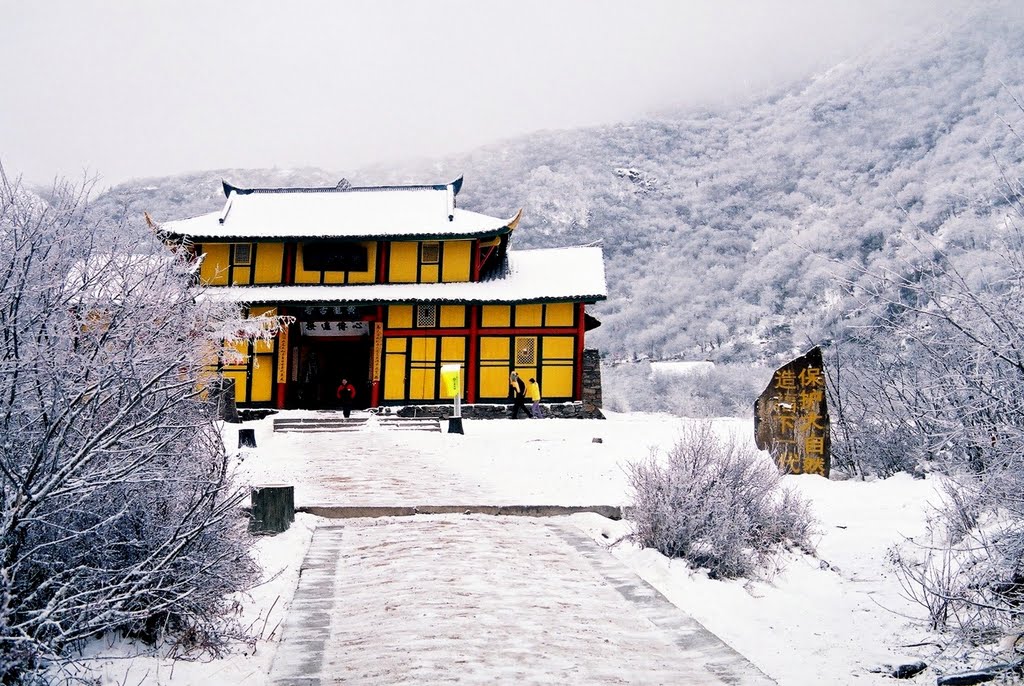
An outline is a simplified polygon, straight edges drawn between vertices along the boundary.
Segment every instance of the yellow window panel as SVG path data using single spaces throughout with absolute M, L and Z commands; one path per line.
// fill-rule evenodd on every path
M 413 316 L 413 307 L 410 305 L 392 305 L 388 307 L 388 328 L 397 329 L 412 328 Z
M 419 252 L 419 244 L 415 242 L 393 242 L 391 246 L 389 270 L 389 282 L 397 282 L 410 283 L 416 281 Z
M 570 360 L 575 358 L 575 338 L 568 336 L 546 336 L 542 338 L 542 351 L 545 361 L 555 359 L 565 359 Z
M 420 271 L 420 283 L 436 283 L 439 279 L 439 270 L 438 265 L 434 264 L 435 265 L 422 265 Z
M 230 341 L 226 342 L 225 347 L 229 349 L 232 349 L 238 353 L 241 357 L 248 357 L 249 353 L 249 349 L 248 342 L 244 340 L 239 340 L 237 341 Z
M 280 284 L 282 280 L 283 248 L 283 243 L 258 243 L 256 249 L 255 284 Z
M 460 337 L 442 337 L 441 342 L 441 357 L 442 361 L 448 363 L 465 362 L 465 339 Z
M 447 282 L 466 282 L 470 280 L 471 241 L 447 241 L 443 245 L 444 257 L 442 281 Z
M 253 349 L 255 353 L 273 353 L 274 349 L 274 339 L 270 339 L 266 340 L 257 340 L 253 342 Z
M 415 362 L 420 361 L 432 361 L 436 359 L 436 343 L 437 339 L 432 337 L 426 338 L 419 337 L 411 339 L 412 346 L 411 351 L 411 360 Z
M 224 371 L 223 376 L 227 379 L 232 379 L 235 383 L 235 401 L 238 403 L 244 403 L 248 401 L 246 394 L 246 379 L 247 375 L 245 371 Z
M 529 378 L 537 378 L 537 367 L 517 367 L 514 370 L 527 386 L 527 396 L 529 396 Z
M 573 326 L 575 305 L 574 303 L 553 303 L 546 305 L 546 311 L 545 322 L 546 326 Z
M 304 269 L 304 264 L 303 255 L 305 247 L 304 243 L 298 243 L 296 251 L 296 255 L 294 269 L 294 279 L 296 283 L 303 284 L 319 284 L 321 280 L 321 271 L 312 271 Z
M 326 284 L 345 284 L 347 273 L 343 271 L 323 271 L 324 276 L 323 281 Z
M 230 244 L 210 243 L 203 243 L 200 248 L 204 256 L 200 269 L 200 279 L 204 284 L 213 285 L 227 285 L 230 249 Z
M 391 353 L 406 352 L 408 338 L 387 338 L 385 345 L 386 352 Z
M 480 340 L 480 360 L 509 361 L 509 339 L 506 337 L 482 337 Z
M 502 305 L 484 305 L 482 308 L 482 326 L 487 327 L 505 327 L 510 326 L 510 306 Z
M 534 327 L 538 327 L 542 325 L 542 321 L 543 305 L 537 304 L 532 304 L 528 305 L 517 305 L 515 309 L 515 325 L 521 327 L 525 326 Z
M 465 326 L 465 306 L 457 305 L 459 306 L 441 306 L 440 325 L 443 328 L 461 328 Z
M 254 360 L 252 372 L 252 385 L 250 402 L 269 402 L 272 398 L 274 372 L 273 356 L 268 354 L 254 355 Z
M 542 392 L 546 398 L 571 398 L 574 392 L 573 385 L 573 367 L 570 365 L 544 365 L 543 370 L 543 381 Z
M 373 242 L 366 242 L 361 244 L 367 249 L 367 271 L 353 271 L 348 273 L 348 283 L 373 283 L 376 279 L 377 253 L 377 243 Z
M 384 396 L 385 400 L 405 400 L 405 354 L 388 353 L 385 357 L 384 384 Z
M 264 306 L 262 307 L 256 307 L 250 308 L 248 316 L 252 317 L 265 316 L 277 316 L 277 307 L 268 307 Z
M 497 366 L 495 367 L 482 367 L 480 371 L 480 381 L 479 396 L 483 399 L 508 399 L 510 392 L 509 378 L 510 374 L 509 366 Z
M 412 368 L 410 372 L 409 399 L 414 400 L 431 400 L 435 399 L 435 387 L 436 369 L 432 368 Z
M 249 285 L 251 282 L 251 274 L 252 270 L 251 267 L 239 267 L 235 266 L 233 270 L 232 275 L 232 285 Z

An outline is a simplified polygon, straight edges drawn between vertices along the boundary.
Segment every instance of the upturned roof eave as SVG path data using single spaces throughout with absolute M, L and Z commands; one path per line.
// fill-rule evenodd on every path
M 162 229 L 161 234 L 169 239 L 188 240 L 194 243 L 201 243 L 218 241 L 227 242 L 273 242 L 287 240 L 320 241 L 332 242 L 398 240 L 413 241 L 434 241 L 472 239 L 485 239 L 499 237 L 511 233 L 514 227 L 506 225 L 495 229 L 486 229 L 478 231 L 464 231 L 448 233 L 432 232 L 411 232 L 407 233 L 389 232 L 336 235 L 317 234 L 306 232 L 290 234 L 262 235 L 244 232 L 220 235 L 210 232 L 191 232 Z
M 436 297 L 413 298 L 415 297 L 359 299 L 330 298 L 322 299 L 282 299 L 270 297 L 262 297 L 249 300 L 237 297 L 226 299 L 240 305 L 257 306 L 268 306 L 281 304 L 292 306 L 301 306 L 305 305 L 318 306 L 336 303 L 354 306 L 396 305 L 409 304 L 472 305 L 542 304 L 572 301 L 593 304 L 607 299 L 607 295 L 599 294 L 576 295 L 529 297 L 519 299 Z M 204 292 L 204 296 L 216 298 L 216 288 L 212 288 Z

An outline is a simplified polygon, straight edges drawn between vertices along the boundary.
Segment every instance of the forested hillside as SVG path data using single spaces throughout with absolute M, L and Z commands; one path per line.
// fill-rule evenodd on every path
M 335 184 L 343 175 L 358 186 L 397 182 L 440 182 L 465 174 L 461 206 L 497 216 L 510 216 L 521 206 L 525 213 L 514 242 L 518 247 L 604 242 L 610 299 L 594 309 L 604 323 L 591 340 L 613 357 L 640 355 L 741 360 L 765 359 L 835 334 L 834 322 L 847 318 L 857 305 L 846 296 L 863 271 L 913 270 L 913 263 L 937 248 L 955 252 L 989 249 L 999 232 L 1007 199 L 1002 174 L 1019 176 L 1024 147 L 1017 135 L 1024 130 L 1024 117 L 1013 99 L 1024 97 L 1024 11 L 1017 3 L 986 3 L 939 34 L 925 34 L 837 66 L 821 76 L 730 111 L 686 112 L 614 126 L 540 133 L 482 148 L 464 156 L 356 171 L 219 171 L 124 185 L 98 198 L 97 209 L 112 216 L 126 209 L 135 218 L 146 208 L 159 221 L 217 209 L 223 201 L 218 180 L 223 176 L 238 184 Z

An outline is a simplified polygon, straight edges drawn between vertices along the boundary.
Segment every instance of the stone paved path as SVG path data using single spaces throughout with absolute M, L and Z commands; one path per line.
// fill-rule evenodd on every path
M 270 435 L 261 447 L 265 453 L 272 453 L 284 445 L 289 452 L 302 457 L 290 462 L 278 462 L 267 468 L 254 464 L 249 467 L 259 470 L 259 480 L 265 483 L 295 483 L 296 504 L 301 506 L 335 504 L 354 505 L 393 505 L 460 502 L 483 503 L 497 502 L 495 492 L 485 484 L 469 481 L 456 472 L 445 467 L 443 435 L 437 434 L 419 435 L 415 447 L 409 445 L 410 438 L 397 430 L 376 432 L 308 434 L 288 433 Z
M 571 524 L 569 519 L 445 515 L 353 520 L 323 526 L 316 530 L 273 664 L 270 682 L 284 686 L 331 684 L 643 684 L 763 686 L 774 682 L 662 597 Z

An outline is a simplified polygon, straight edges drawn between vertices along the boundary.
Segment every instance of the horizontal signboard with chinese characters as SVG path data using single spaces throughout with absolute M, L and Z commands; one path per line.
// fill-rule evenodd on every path
M 301 335 L 305 337 L 333 337 L 362 336 L 369 335 L 372 323 L 364 321 L 307 321 L 300 324 Z

